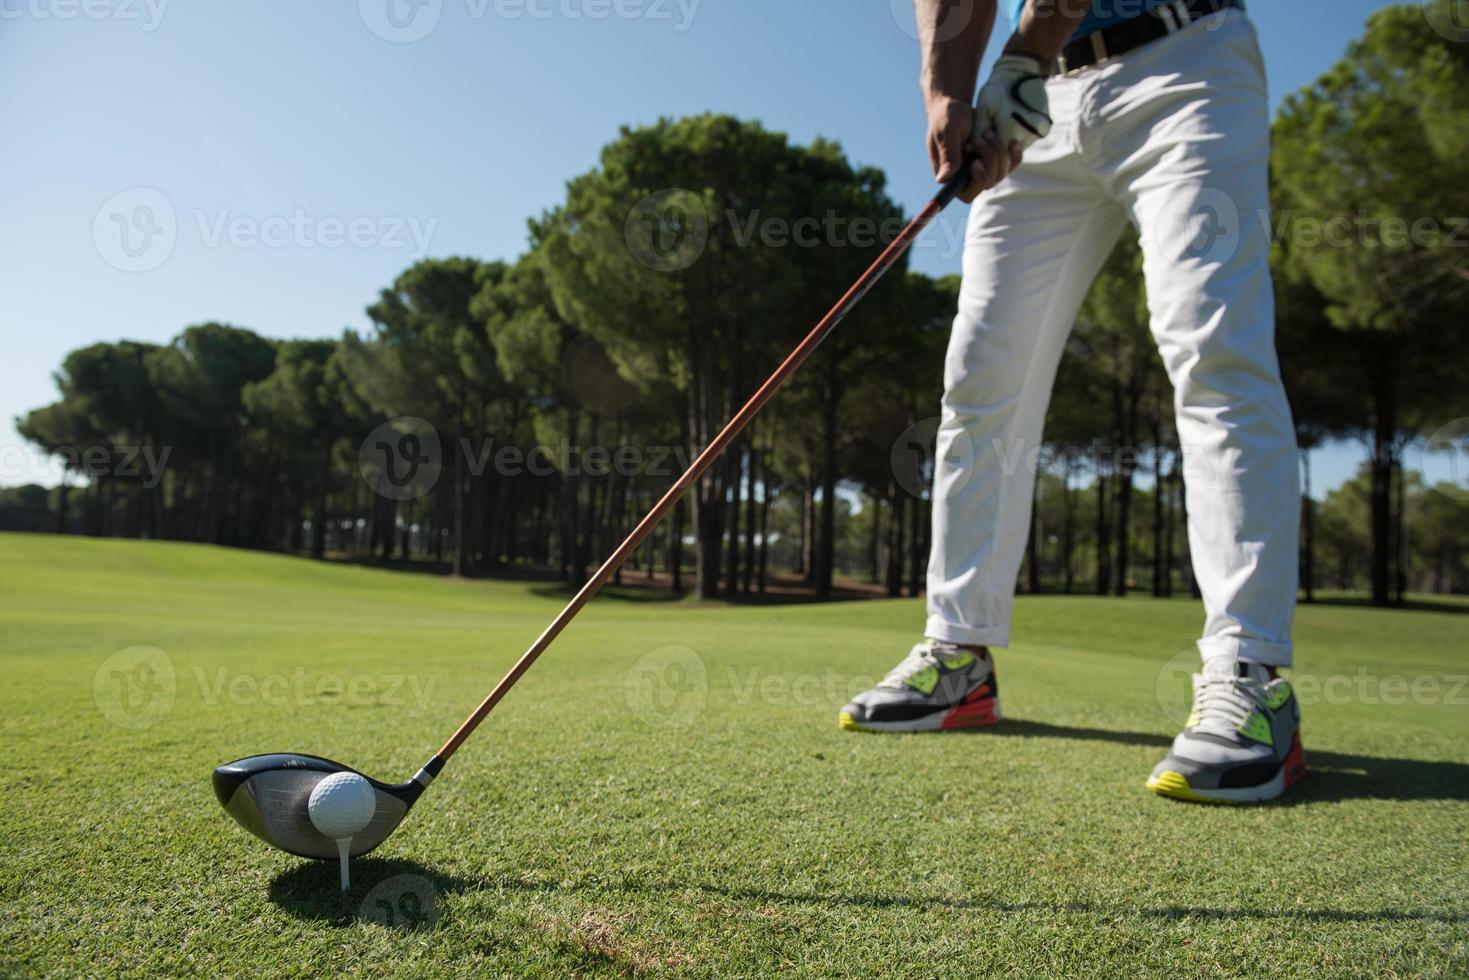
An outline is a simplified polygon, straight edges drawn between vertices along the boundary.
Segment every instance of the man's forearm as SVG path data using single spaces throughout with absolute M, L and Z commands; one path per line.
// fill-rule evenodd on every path
M 976 89 L 979 67 L 994 24 L 996 8 L 995 0 L 972 0 L 967 18 L 960 22 L 962 4 L 955 4 L 950 0 L 914 0 L 921 53 L 920 84 L 926 101 L 941 96 L 972 103 Z
M 1004 49 L 1007 54 L 1026 54 L 1040 60 L 1044 74 L 1049 74 L 1066 43 L 1070 40 L 1080 22 L 1091 8 L 1091 0 L 1029 0 L 1022 15 L 1020 25 Z

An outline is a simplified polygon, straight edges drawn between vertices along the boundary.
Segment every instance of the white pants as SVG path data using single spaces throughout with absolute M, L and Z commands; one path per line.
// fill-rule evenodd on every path
M 946 359 L 928 584 L 927 636 L 956 642 L 1002 646 L 1008 644 L 1014 588 L 1028 532 L 1034 475 L 1025 455 L 1039 444 L 1058 360 L 1090 285 L 1129 221 L 1140 233 L 1152 333 L 1172 384 L 1187 496 L 1189 543 L 1206 614 L 1200 653 L 1287 666 L 1296 590 L 1299 504 L 1297 450 L 1275 352 L 1267 189 L 1269 122 L 1264 71 L 1253 26 L 1243 11 L 1230 10 L 1088 71 L 1047 83 L 1055 128 L 1026 154 L 1024 166 L 973 205 L 967 226 L 961 295 Z

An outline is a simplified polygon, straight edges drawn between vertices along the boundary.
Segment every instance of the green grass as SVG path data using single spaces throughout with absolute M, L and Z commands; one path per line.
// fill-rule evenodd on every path
M 993 974 L 1464 975 L 1469 964 L 1469 687 L 1453 687 L 1468 673 L 1469 604 L 1391 612 L 1340 604 L 1301 609 L 1297 681 L 1319 685 L 1304 709 L 1309 779 L 1283 806 L 1204 808 L 1154 798 L 1141 784 L 1176 728 L 1184 689 L 1159 682 L 1160 669 L 1188 646 L 1202 615 L 1193 602 L 1054 597 L 1019 600 L 1015 647 L 999 659 L 1007 723 L 981 735 L 883 737 L 839 732 L 836 709 L 904 653 L 921 620 L 917 601 L 747 607 L 606 599 L 592 605 L 470 741 L 394 837 L 356 867 L 351 901 L 335 895 L 335 868 L 276 853 L 235 826 L 213 801 L 207 774 L 216 763 L 276 749 L 316 752 L 395 781 L 416 770 L 552 615 L 559 601 L 544 585 L 453 581 L 197 546 L 0 534 L 0 724 L 5 752 L 0 774 L 1 974 L 504 974 L 801 974 L 975 976 Z M 136 645 L 160 649 L 176 679 L 172 706 L 146 699 L 163 681 L 137 672 L 131 703 L 103 661 Z M 388 901 L 399 921 L 382 925 L 374 887 L 431 899 L 410 930 L 413 896 Z

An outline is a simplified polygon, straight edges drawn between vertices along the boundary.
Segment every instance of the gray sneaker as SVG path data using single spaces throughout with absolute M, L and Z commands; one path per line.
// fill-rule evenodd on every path
M 1207 660 L 1201 673 L 1194 675 L 1194 709 L 1166 757 L 1156 766 L 1146 784 L 1147 788 L 1161 795 L 1196 802 L 1233 803 L 1261 802 L 1277 797 L 1302 778 L 1306 772 L 1300 738 L 1300 711 L 1288 680 L 1271 677 L 1264 666 L 1223 658 Z
M 976 650 L 936 640 L 927 640 L 914 646 L 907 657 L 874 688 L 856 696 L 839 714 L 839 728 L 875 732 L 913 732 L 950 730 L 992 725 L 1000 720 L 997 684 L 992 659 L 986 647 Z

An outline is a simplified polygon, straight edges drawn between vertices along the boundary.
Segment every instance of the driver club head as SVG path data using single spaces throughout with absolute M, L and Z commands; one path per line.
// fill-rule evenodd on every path
M 215 768 L 212 780 L 215 794 L 223 808 L 244 828 L 273 846 L 297 856 L 326 860 L 339 859 L 337 842 L 319 832 L 311 822 L 307 805 L 313 790 L 320 781 L 333 773 L 348 772 L 364 777 L 375 791 L 376 801 L 373 818 L 366 828 L 351 838 L 349 856 L 356 857 L 372 851 L 396 829 L 425 787 L 415 780 L 396 785 L 385 784 L 340 763 L 320 757 L 294 753 L 275 753 L 249 757 Z

